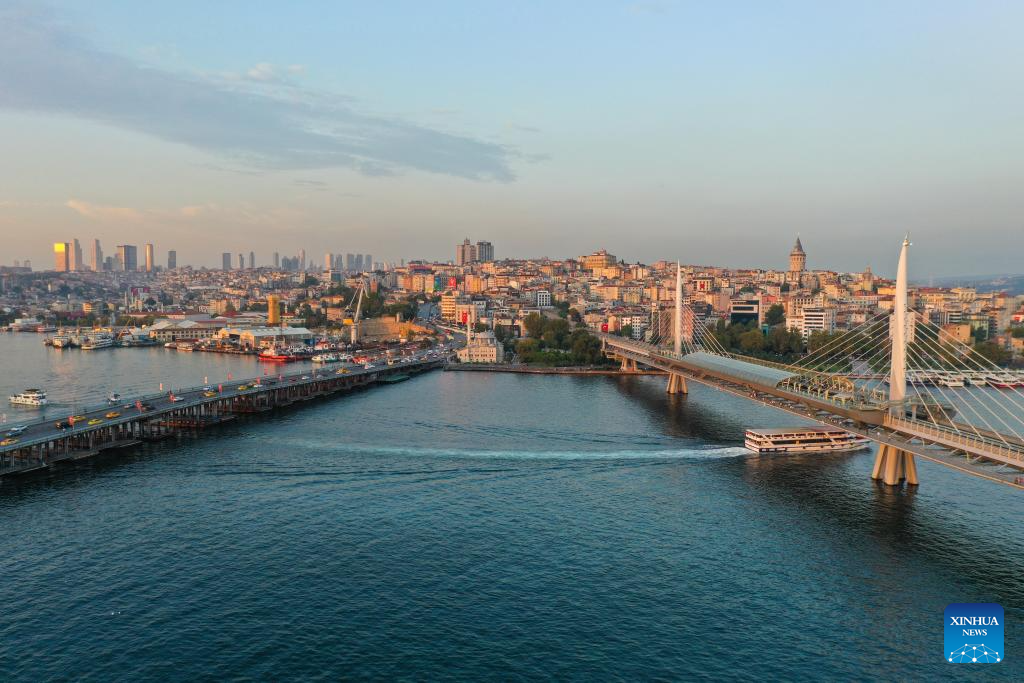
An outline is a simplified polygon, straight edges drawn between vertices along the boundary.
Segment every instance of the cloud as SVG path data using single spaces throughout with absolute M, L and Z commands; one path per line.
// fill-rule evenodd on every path
M 198 227 L 204 229 L 214 226 L 270 227 L 293 223 L 303 220 L 307 217 L 303 209 L 292 206 L 259 206 L 244 204 L 227 206 L 215 203 L 188 205 L 170 208 L 142 208 L 101 205 L 78 199 L 69 199 L 64 205 L 88 219 L 107 224 L 143 224 L 147 226 L 172 226 L 176 228 Z
M 81 215 L 91 219 L 106 222 L 140 222 L 143 218 L 143 212 L 129 207 L 105 206 L 74 199 L 70 199 L 64 204 Z
M 51 12 L 22 4 L 0 9 L 4 45 L 0 53 L 0 107 L 23 111 L 46 112 L 97 121 L 216 154 L 242 166 L 276 170 L 349 167 L 367 175 L 388 175 L 413 170 L 477 180 L 514 181 L 510 164 L 515 151 L 499 144 L 441 131 L 395 117 L 359 113 L 350 99 L 321 93 L 292 84 L 275 86 L 275 80 L 300 73 L 304 67 L 295 64 L 282 70 L 269 64 L 257 64 L 240 80 L 193 76 L 138 64 L 122 56 L 103 51 L 61 24 Z

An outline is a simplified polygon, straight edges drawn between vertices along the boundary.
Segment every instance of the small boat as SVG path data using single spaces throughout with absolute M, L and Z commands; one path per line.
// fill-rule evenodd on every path
M 937 380 L 937 385 L 953 388 L 960 388 L 965 386 L 965 380 L 962 375 L 952 374 L 940 376 Z
M 823 427 L 808 427 L 773 429 L 747 429 L 745 435 L 745 445 L 747 449 L 759 453 L 790 453 L 851 451 L 863 449 L 871 443 L 869 439 L 838 428 L 821 426 Z
M 107 332 L 97 332 L 83 339 L 81 346 L 82 350 L 94 350 L 113 347 L 115 343 L 113 336 Z
M 399 383 L 410 379 L 410 375 L 404 374 L 398 374 L 382 378 L 378 380 L 379 382 L 389 384 Z
M 320 354 L 313 355 L 311 359 L 313 363 L 324 364 L 329 363 L 340 362 L 340 357 L 336 353 L 322 353 Z
M 37 407 L 44 406 L 49 402 L 45 391 L 37 388 L 30 388 L 9 397 L 10 403 L 18 405 L 23 405 Z
M 1011 389 L 1024 386 L 1024 382 L 1021 382 L 1009 375 L 991 375 L 985 378 L 987 385 L 999 389 Z
M 108 396 L 107 400 L 109 404 L 115 404 L 121 402 L 121 395 L 115 392 L 111 392 Z

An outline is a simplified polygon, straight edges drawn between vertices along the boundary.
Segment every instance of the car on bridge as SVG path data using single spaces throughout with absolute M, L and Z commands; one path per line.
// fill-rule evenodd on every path
M 217 395 L 217 392 L 210 390 L 208 390 L 203 392 L 203 396 L 209 398 L 209 397 L 213 397 Z
M 58 420 L 55 424 L 56 429 L 64 430 L 72 427 L 73 426 L 70 421 L 62 420 Z
M 0 442 L 0 446 L 8 446 L 16 444 L 19 440 L 15 438 L 6 438 Z
M 108 412 L 105 416 L 106 418 L 111 419 L 119 417 L 122 413 L 115 411 L 110 411 L 112 412 Z
M 25 425 L 17 425 L 12 427 L 6 432 L 6 436 L 10 437 L 17 436 L 24 432 L 28 427 Z
M 176 402 L 180 402 L 185 400 L 183 397 L 179 396 L 171 396 L 169 401 L 176 403 Z
M 87 424 L 90 426 L 94 426 L 99 424 L 103 422 L 104 420 L 100 418 L 94 418 L 89 420 Z

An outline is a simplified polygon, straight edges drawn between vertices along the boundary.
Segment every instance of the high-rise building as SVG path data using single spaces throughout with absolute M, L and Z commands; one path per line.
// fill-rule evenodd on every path
M 167 269 L 172 270 L 176 269 L 176 250 L 169 250 L 167 256 Z
M 54 243 L 54 248 L 55 270 L 58 272 L 68 272 L 70 268 L 70 258 L 69 253 L 72 246 L 68 243 L 60 242 L 58 243 Z
M 483 262 L 494 261 L 494 249 L 492 244 L 488 241 L 478 241 L 475 250 L 476 261 Z
M 467 236 L 462 244 L 457 245 L 456 250 L 456 265 L 464 265 L 476 261 L 476 249 Z
M 245 268 L 245 259 L 244 254 L 240 253 L 238 255 L 238 269 L 240 270 L 244 270 Z
M 253 251 L 250 251 L 249 256 L 249 268 L 251 269 L 255 269 L 256 267 L 255 260 L 255 256 Z
M 354 269 L 357 271 L 363 271 L 363 254 L 356 254 L 355 256 Z
M 154 256 L 155 258 L 154 249 L 154 245 L 148 242 L 145 246 L 144 259 L 145 257 L 145 272 L 153 272 L 155 265 Z
M 324 269 L 325 271 L 333 269 L 334 261 L 334 255 L 330 252 L 326 252 L 324 259 Z
M 91 261 L 92 270 L 98 272 L 102 271 L 104 268 L 104 259 L 100 241 L 99 239 L 94 239 L 92 248 Z
M 279 252 L 274 252 L 273 255 L 273 264 L 275 269 L 280 268 L 281 265 Z
M 305 274 L 306 268 L 307 270 L 306 254 L 304 249 L 300 249 L 298 257 L 299 259 L 299 265 L 298 269 Z
M 119 270 L 127 272 L 133 272 L 138 270 L 137 249 L 136 245 L 118 245 L 117 250 L 119 265 Z
M 366 254 L 364 258 L 364 269 L 368 271 L 373 270 L 372 254 Z
M 222 255 L 222 270 L 227 271 L 231 269 L 231 253 L 225 251 Z
M 85 269 L 82 256 L 82 251 L 81 246 L 77 238 L 74 238 L 70 244 L 69 255 L 69 271 L 80 271 Z
M 280 296 L 273 294 L 269 294 L 267 297 L 267 325 L 279 325 L 281 320 L 280 309 Z
M 355 269 L 355 259 L 354 255 L 350 253 L 346 253 L 345 258 L 345 270 L 351 271 Z

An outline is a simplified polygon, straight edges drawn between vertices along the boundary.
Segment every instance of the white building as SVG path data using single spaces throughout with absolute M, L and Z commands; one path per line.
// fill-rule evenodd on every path
M 476 333 L 466 346 L 456 353 L 461 363 L 497 363 L 504 361 L 504 345 L 496 339 L 493 333 L 489 332 Z

